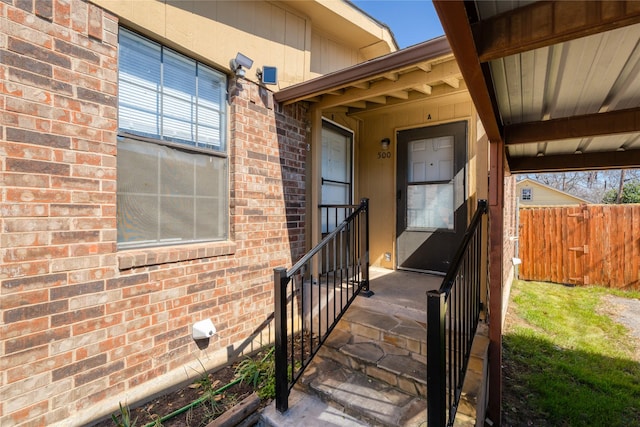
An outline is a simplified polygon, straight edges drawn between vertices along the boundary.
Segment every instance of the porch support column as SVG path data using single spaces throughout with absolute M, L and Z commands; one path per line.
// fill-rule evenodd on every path
M 504 215 L 503 211 L 504 207 L 504 141 L 491 141 L 489 150 L 490 158 L 489 197 L 489 328 L 489 387 L 488 418 L 492 421 L 494 426 L 500 426 L 501 420 L 502 378 L 501 366 L 502 356 L 502 325 L 503 289 Z
M 310 184 L 307 188 L 309 189 L 310 193 L 307 198 L 311 203 L 307 207 L 307 224 L 310 224 L 310 237 L 308 249 L 311 249 L 321 241 L 321 227 L 319 211 L 319 207 L 321 200 L 321 178 L 320 173 L 321 169 L 322 149 L 322 110 L 312 107 L 309 113 L 311 125 L 311 142 L 308 148 L 308 162 L 307 177 Z

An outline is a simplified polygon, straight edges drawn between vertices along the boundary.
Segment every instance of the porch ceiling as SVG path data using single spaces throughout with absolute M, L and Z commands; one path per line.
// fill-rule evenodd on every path
M 312 80 L 286 88 L 273 95 L 278 102 L 286 104 L 302 101 L 312 102 L 316 107 L 324 111 L 352 113 L 418 100 L 441 93 L 450 93 L 451 89 L 467 89 L 462 80 L 462 74 L 456 62 L 445 37 L 440 37 Z
M 490 1 L 434 0 L 434 4 L 490 141 L 505 143 L 508 167 L 513 172 L 556 171 L 640 167 L 640 1 L 592 1 L 588 0 L 564 1 Z

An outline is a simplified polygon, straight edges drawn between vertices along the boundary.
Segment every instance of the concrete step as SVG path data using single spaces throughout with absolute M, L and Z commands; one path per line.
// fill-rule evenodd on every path
M 377 309 L 364 308 L 354 304 L 345 314 L 337 327 L 356 336 L 374 341 L 386 343 L 410 352 L 415 355 L 420 355 L 426 358 L 426 323 L 411 319 L 400 314 L 390 314 L 379 311 L 384 309 L 384 306 Z
M 418 398 L 426 398 L 426 324 L 395 314 L 381 313 L 370 308 L 363 308 L 356 305 L 349 309 L 318 353 L 324 360 L 331 360 L 375 380 L 381 381 L 398 390 Z M 484 385 L 487 372 L 486 362 L 488 349 L 487 326 L 481 323 L 473 343 L 467 372 L 458 409 L 459 419 L 484 419 L 484 406 L 486 402 Z
M 323 400 L 371 426 L 400 427 L 413 427 L 426 426 L 426 400 L 401 391 L 385 382 L 368 376 L 360 372 L 348 368 L 332 360 L 316 356 L 316 360 L 308 369 L 300 384 L 300 388 L 308 392 L 313 392 Z
M 285 415 L 277 413 L 273 404 L 263 411 L 263 426 L 303 426 L 307 427 L 324 426 L 393 426 L 426 427 L 426 325 L 415 319 L 406 318 L 399 312 L 381 313 L 370 307 L 360 307 L 354 303 L 339 323 L 296 385 L 289 400 L 289 410 Z M 472 355 L 454 425 L 460 427 L 475 426 L 477 420 L 484 420 L 485 393 L 482 378 L 486 378 L 488 339 L 486 335 L 486 325 L 481 324 L 472 347 Z
M 317 354 L 325 359 L 331 360 L 353 370 L 358 371 L 365 375 L 387 383 L 391 386 L 417 397 L 426 397 L 426 358 L 420 355 L 416 355 L 409 351 L 388 343 L 355 336 L 343 329 L 336 329 L 331 335 Z
M 317 396 L 307 393 L 299 391 L 294 388 L 289 397 L 289 410 L 283 414 L 279 413 L 275 408 L 275 402 L 273 402 L 262 410 L 257 427 L 298 427 L 302 426 L 309 427 L 361 427 L 370 425 L 347 414 L 342 410 L 329 405 Z

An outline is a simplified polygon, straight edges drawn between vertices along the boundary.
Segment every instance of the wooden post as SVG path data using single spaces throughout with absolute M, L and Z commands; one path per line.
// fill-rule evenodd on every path
M 504 177 L 505 173 L 504 152 L 504 144 L 501 140 L 497 142 L 490 142 L 489 210 L 489 337 L 490 341 L 489 348 L 489 398 L 487 416 L 492 421 L 494 426 L 499 426 L 501 421 L 502 379 L 501 365 L 502 359 L 502 345 L 503 269 L 504 233 Z

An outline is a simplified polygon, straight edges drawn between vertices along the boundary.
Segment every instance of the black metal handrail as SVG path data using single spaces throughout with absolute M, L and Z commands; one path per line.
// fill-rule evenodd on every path
M 466 232 L 440 288 L 427 293 L 427 412 L 429 427 L 453 426 L 460 399 L 465 375 L 470 357 L 472 343 L 478 324 L 481 310 L 482 244 L 482 218 L 487 212 L 487 200 L 480 200 L 476 211 Z
M 368 199 L 362 199 L 360 205 L 348 206 L 353 212 L 289 270 L 282 268 L 274 268 L 275 320 L 275 353 L 276 409 L 281 412 L 288 410 L 288 400 L 289 392 L 356 296 L 364 292 L 369 293 L 369 242 Z
M 320 214 L 320 218 L 322 219 L 321 230 L 323 237 L 332 231 L 360 206 L 358 205 L 351 205 L 329 204 L 319 204 Z

